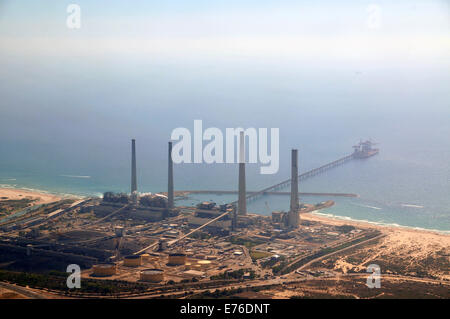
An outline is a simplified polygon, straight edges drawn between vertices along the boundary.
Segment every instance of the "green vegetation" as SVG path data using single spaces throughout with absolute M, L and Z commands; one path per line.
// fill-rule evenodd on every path
M 211 238 L 212 236 L 210 234 L 203 232 L 196 232 L 192 234 L 189 237 L 189 238 L 198 239 L 202 240 Z
M 253 247 L 261 244 L 265 242 L 262 240 L 258 240 L 246 238 L 238 237 L 231 237 L 229 241 L 233 244 L 240 245 L 242 245 L 250 249 L 251 248 Z
M 259 259 L 264 258 L 271 256 L 272 256 L 272 253 L 260 251 L 251 250 L 253 251 L 250 251 L 250 255 L 253 261 L 255 261 Z
M 127 194 L 123 193 L 117 193 L 109 192 L 105 192 L 103 195 L 103 201 L 106 202 L 117 203 L 124 204 L 128 204 L 129 202 L 129 197 Z
M 355 229 L 355 227 L 350 225 L 340 225 L 342 226 L 337 226 L 335 227 L 337 231 L 341 232 L 342 233 L 347 233 Z
M 188 299 L 195 299 L 193 298 L 200 299 L 207 299 L 228 298 L 232 298 L 234 299 L 233 295 L 240 293 L 244 291 L 241 287 L 237 289 L 226 289 L 222 290 L 216 289 L 216 290 L 212 292 L 208 291 L 198 294 L 197 295 L 188 297 Z
M 32 288 L 44 288 L 62 291 L 67 293 L 71 292 L 80 293 L 98 293 L 107 295 L 122 292 L 141 292 L 147 290 L 148 286 L 142 284 L 116 280 L 105 280 L 83 279 L 80 289 L 70 290 L 67 286 L 66 281 L 68 274 L 63 272 L 51 271 L 47 274 L 27 273 L 13 272 L 0 270 L 0 281 L 12 282 L 21 286 L 28 286 Z
M 248 272 L 250 274 L 249 279 L 253 279 L 257 277 L 254 271 L 250 269 L 240 269 L 238 270 L 225 272 L 217 275 L 213 276 L 210 277 L 211 280 L 232 279 L 243 279 L 244 275 L 244 274 Z
M 180 281 L 180 283 L 184 284 L 182 283 L 198 282 L 199 280 L 195 277 L 191 278 L 193 279 L 184 279 Z
M 15 211 L 18 211 L 26 208 L 30 206 L 31 206 L 32 203 L 36 201 L 36 200 L 29 199 L 27 198 L 22 198 L 24 199 L 14 200 L 1 200 L 0 203 L 0 212 L 5 214 L 9 214 Z
M 268 260 L 261 262 L 261 266 L 264 268 L 268 268 L 275 267 L 273 266 L 280 262 L 281 263 L 283 263 L 286 259 L 286 257 L 285 256 L 281 256 L 278 258 L 272 258 Z

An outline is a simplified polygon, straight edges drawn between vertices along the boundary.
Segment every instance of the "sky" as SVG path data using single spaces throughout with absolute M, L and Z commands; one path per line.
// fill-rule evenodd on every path
M 320 65 L 326 63 L 391 63 L 398 64 L 417 63 L 421 65 L 444 62 L 448 65 L 448 53 L 450 49 L 449 30 L 449 1 L 402 0 L 393 1 L 274 1 L 133 1 L 132 5 L 127 1 L 61 1 L 39 0 L 32 1 L 2 0 L 0 7 L 0 45 L 3 52 L 15 55 L 63 55 L 89 56 L 107 54 L 133 54 L 150 56 L 155 59 L 166 58 L 202 58 L 259 57 L 304 62 Z M 80 30 L 68 29 L 65 24 L 68 15 L 66 9 L 71 2 L 80 5 L 82 26 Z

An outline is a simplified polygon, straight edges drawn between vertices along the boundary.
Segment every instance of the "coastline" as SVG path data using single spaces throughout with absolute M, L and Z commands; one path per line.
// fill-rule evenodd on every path
M 27 189 L 14 188 L 4 187 L 0 187 L 0 201 L 7 200 L 15 200 L 26 199 L 26 198 L 35 200 L 32 205 L 45 204 L 58 201 L 64 198 L 70 197 L 71 196 L 66 196 L 55 194 L 48 192 L 39 190 Z
M 362 220 L 357 220 L 351 219 L 347 217 L 339 216 L 322 213 L 318 211 L 314 211 L 309 213 L 301 214 L 300 219 L 311 221 L 320 222 L 325 224 L 336 225 L 336 226 L 349 225 L 356 226 L 362 228 L 368 228 L 375 229 L 386 232 L 387 231 L 404 231 L 412 233 L 421 234 L 428 233 L 426 234 L 440 235 L 450 238 L 450 231 L 441 230 L 433 229 L 428 229 L 416 227 L 406 226 L 395 224 L 396 225 L 388 224 L 384 224 Z
M 424 233 L 437 234 L 446 236 L 450 236 L 450 230 L 429 229 L 425 228 L 401 225 L 397 224 L 385 224 L 364 220 L 358 220 L 343 216 L 334 215 L 327 213 L 323 213 L 319 210 L 308 213 L 301 214 L 300 218 L 302 219 L 320 222 L 327 224 L 340 225 L 344 225 L 344 224 L 357 226 L 363 228 L 369 228 L 383 230 L 403 230 L 418 233 Z M 52 192 L 44 190 L 28 188 L 23 188 L 2 184 L 0 187 L 0 201 L 11 199 L 15 200 L 20 199 L 27 198 L 39 199 L 33 204 L 43 204 L 58 201 L 64 198 L 70 198 L 81 199 L 88 196 L 85 196 L 63 193 Z M 2 197 L 8 197 L 8 199 L 2 199 Z

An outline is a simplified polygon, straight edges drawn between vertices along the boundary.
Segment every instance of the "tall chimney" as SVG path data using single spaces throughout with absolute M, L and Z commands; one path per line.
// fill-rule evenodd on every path
M 131 192 L 132 194 L 137 192 L 137 183 L 136 164 L 136 156 L 135 139 L 132 139 L 132 159 L 131 178 Z
M 246 196 L 245 173 L 245 140 L 244 133 L 242 130 L 240 133 L 239 160 L 239 184 L 238 211 L 238 215 L 246 215 L 247 211 L 246 210 Z
M 298 150 L 293 148 L 291 156 L 291 189 L 290 206 L 290 210 L 288 216 L 289 227 L 298 227 L 300 222 L 299 219 L 299 215 L 298 211 L 299 209 L 298 186 Z
M 171 154 L 172 152 L 172 142 L 169 142 L 168 145 L 168 208 L 170 209 L 174 208 L 174 189 L 173 170 L 173 162 Z

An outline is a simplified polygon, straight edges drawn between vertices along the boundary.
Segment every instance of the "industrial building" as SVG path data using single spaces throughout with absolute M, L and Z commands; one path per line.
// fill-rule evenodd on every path
M 372 146 L 376 144 L 369 140 L 365 140 L 367 141 L 359 141 L 361 142 L 354 146 L 353 145 L 354 153 L 352 154 L 354 158 L 366 158 L 370 157 L 379 153 L 379 149 L 372 148 Z
M 233 208 L 228 206 L 229 205 L 216 206 L 216 203 L 212 202 L 203 202 L 198 204 L 196 210 L 193 215 L 188 218 L 188 222 L 191 227 L 198 227 L 205 224 L 213 219 L 218 217 Z M 231 210 L 230 213 L 224 216 L 218 220 L 211 223 L 205 229 L 212 233 L 217 234 L 224 234 L 228 232 L 232 229 L 234 213 Z

